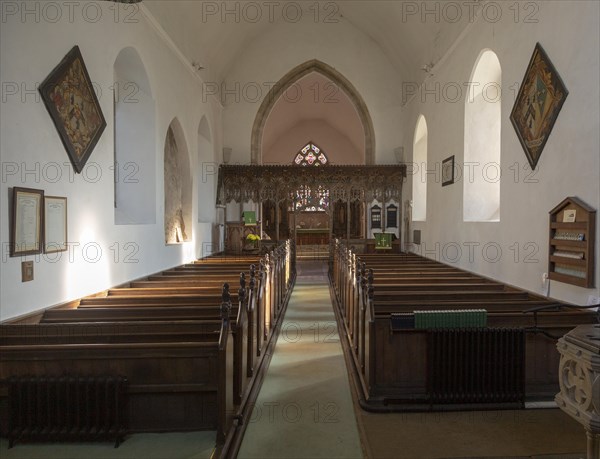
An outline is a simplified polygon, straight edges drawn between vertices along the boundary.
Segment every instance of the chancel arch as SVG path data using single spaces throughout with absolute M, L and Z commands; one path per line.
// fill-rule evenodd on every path
M 155 120 L 155 103 L 145 67 L 137 51 L 131 47 L 126 47 L 118 55 L 114 64 L 114 83 L 113 87 L 114 99 L 114 217 L 116 225 L 137 224 L 154 224 L 156 220 L 156 169 Z
M 473 222 L 492 222 L 500 220 L 500 189 L 501 129 L 501 89 L 502 79 L 500 61 L 493 51 L 486 49 L 481 52 L 474 66 L 465 102 L 464 161 L 465 165 L 463 183 L 463 220 Z
M 311 60 L 294 68 L 276 83 L 265 97 L 257 113 L 252 130 L 251 149 L 251 164 L 287 163 L 286 152 L 280 151 L 276 159 L 269 153 L 282 135 L 275 134 L 285 132 L 288 139 L 298 134 L 295 151 L 300 148 L 307 139 L 299 133 L 313 131 L 325 126 L 326 132 L 320 136 L 336 138 L 340 146 L 340 155 L 346 153 L 347 157 L 338 161 L 334 159 L 336 148 L 331 148 L 321 138 L 310 136 L 329 151 L 332 161 L 337 164 L 375 164 L 375 138 L 372 120 L 365 102 L 352 83 L 334 68 L 318 60 Z M 294 120 L 294 126 L 283 126 L 288 120 Z
M 167 244 L 172 244 L 190 241 L 192 237 L 192 179 L 189 154 L 186 140 L 180 123 L 176 117 L 170 124 L 165 136 L 164 155 L 164 185 L 165 209 L 164 218 L 165 240 Z

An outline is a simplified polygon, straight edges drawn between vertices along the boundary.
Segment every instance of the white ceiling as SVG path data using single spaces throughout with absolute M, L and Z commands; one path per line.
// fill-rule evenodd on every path
M 333 2 L 328 0 L 257 2 L 206 2 L 198 0 L 144 0 L 144 4 L 188 59 L 200 63 L 206 68 L 201 74 L 205 80 L 222 82 L 234 61 L 248 43 L 257 37 L 268 32 L 274 22 L 294 24 L 284 19 L 283 12 L 289 2 L 289 11 L 291 15 L 299 4 L 303 8 L 302 17 L 313 21 L 319 11 L 318 21 L 326 26 L 325 19 L 348 22 L 376 43 L 397 71 L 401 81 L 422 81 L 425 76 L 423 65 L 437 62 L 449 49 L 470 20 L 470 2 L 449 2 L 455 5 L 462 5 L 463 11 L 445 7 L 445 2 L 420 2 L 396 0 L 348 0 Z M 249 7 L 243 15 L 247 3 L 253 3 L 260 8 L 261 18 L 257 23 L 247 19 L 258 11 Z M 229 9 L 241 8 L 237 21 L 235 15 L 221 16 L 225 4 Z M 275 4 L 272 11 L 274 21 L 270 17 L 269 4 Z M 216 14 L 206 14 L 213 7 L 217 8 Z M 350 46 L 346 52 L 352 53 Z M 423 16 L 426 11 L 431 12 Z

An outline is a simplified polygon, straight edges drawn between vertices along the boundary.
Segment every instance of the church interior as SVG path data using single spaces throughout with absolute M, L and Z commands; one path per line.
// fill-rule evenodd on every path
M 0 157 L 1 161 L 0 450 L 2 458 L 464 458 L 482 457 L 600 459 L 600 268 L 600 227 L 595 220 L 600 201 L 600 3 L 594 0 L 476 1 L 343 0 L 259 1 L 152 0 L 16 1 L 0 1 Z

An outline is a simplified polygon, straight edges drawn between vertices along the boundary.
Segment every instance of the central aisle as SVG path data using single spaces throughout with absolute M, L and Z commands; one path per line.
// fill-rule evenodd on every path
M 327 283 L 326 264 L 322 262 L 299 261 L 297 265 L 297 278 L 271 362 L 237 458 L 350 458 L 357 459 L 363 457 L 343 353 L 338 334 Z

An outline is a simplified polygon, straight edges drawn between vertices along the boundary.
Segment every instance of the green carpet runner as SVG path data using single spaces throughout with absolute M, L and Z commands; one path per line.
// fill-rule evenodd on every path
M 338 334 L 327 283 L 326 264 L 318 262 L 299 262 L 298 267 L 298 276 L 269 368 L 258 398 L 237 458 L 363 458 L 343 353 Z

